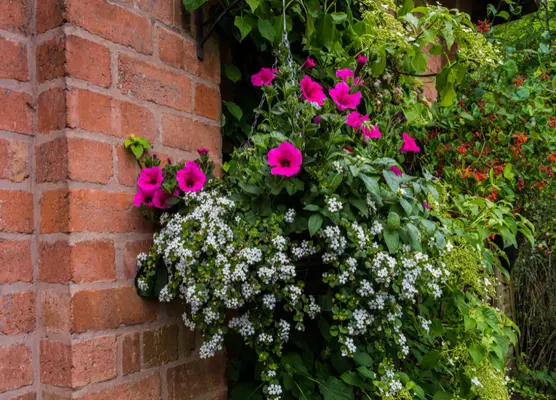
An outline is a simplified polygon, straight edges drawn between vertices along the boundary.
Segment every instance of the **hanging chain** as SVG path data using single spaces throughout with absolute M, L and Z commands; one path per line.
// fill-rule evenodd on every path
M 294 65 L 293 58 L 290 45 L 288 38 L 287 26 L 286 9 L 286 0 L 282 0 L 282 4 L 283 8 L 282 12 L 283 20 L 283 24 L 282 39 L 281 46 L 285 47 L 287 51 L 287 57 L 286 62 L 288 67 L 290 71 L 290 81 L 294 84 L 295 75 L 293 69 Z M 265 100 L 264 93 L 263 94 L 258 107 L 255 112 L 254 120 L 251 126 L 250 132 L 247 139 L 247 145 L 249 145 L 250 139 L 254 132 L 257 126 L 260 114 L 260 110 L 264 104 Z M 279 56 L 277 56 L 273 64 L 272 69 L 277 68 L 279 60 Z

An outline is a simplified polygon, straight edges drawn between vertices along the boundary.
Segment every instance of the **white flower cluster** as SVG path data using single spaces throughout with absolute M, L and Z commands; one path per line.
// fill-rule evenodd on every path
M 329 212 L 334 213 L 339 212 L 343 207 L 343 203 L 335 197 L 330 197 L 325 201 L 327 202 L 328 210 Z
M 336 160 L 337 161 L 333 161 L 332 164 L 333 168 L 335 169 L 337 173 L 342 173 L 344 171 L 344 167 L 342 163 L 340 161 Z
M 292 208 L 291 208 L 285 213 L 284 220 L 288 223 L 293 223 L 296 215 L 295 210 Z

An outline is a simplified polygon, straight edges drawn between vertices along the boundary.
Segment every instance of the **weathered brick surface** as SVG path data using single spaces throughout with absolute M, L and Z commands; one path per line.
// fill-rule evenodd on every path
M 117 149 L 118 180 L 120 184 L 128 186 L 135 186 L 138 177 L 140 173 L 140 169 L 136 159 L 124 146 L 120 145 Z
M 30 0 L 8 0 L 0 2 L 0 29 L 25 35 L 30 33 L 30 21 L 32 4 Z
M 112 146 L 107 144 L 95 141 L 82 139 L 72 139 L 68 139 L 68 148 L 69 178 L 72 180 L 106 184 L 113 175 L 113 169 Z
M 123 336 L 122 343 L 122 374 L 125 375 L 139 371 L 141 367 L 141 360 L 140 337 L 140 333 L 136 332 L 136 333 L 127 334 Z
M 45 328 L 47 332 L 60 333 L 64 333 L 69 331 L 71 327 L 71 317 L 70 313 L 71 301 L 71 297 L 68 290 L 49 290 L 43 292 L 41 298 L 42 312 L 42 316 Z
M 38 133 L 46 133 L 63 129 L 66 125 L 67 110 L 66 101 L 66 91 L 61 88 L 52 88 L 43 92 L 38 96 L 37 103 Z
M 218 356 L 213 358 L 189 363 L 168 369 L 167 373 L 168 391 L 168 400 L 185 400 L 192 399 L 203 394 L 225 388 L 226 384 L 226 359 L 222 356 Z
M 65 45 L 65 37 L 62 35 L 58 35 L 53 38 L 42 43 L 36 47 L 35 51 L 36 57 L 37 79 L 39 83 L 58 78 L 63 77 L 65 72 L 65 60 L 66 56 Z
M 117 346 L 116 339 L 114 335 L 98 337 L 93 339 L 72 343 L 72 366 L 71 381 L 74 388 L 86 386 L 88 384 L 107 380 L 115 377 L 117 373 L 116 369 L 117 355 Z
M 195 88 L 195 114 L 203 116 L 215 120 L 220 120 L 220 104 L 221 104 L 219 91 L 217 89 L 201 84 L 197 84 Z
M 60 341 L 51 341 L 47 339 L 43 339 L 40 343 L 40 382 L 61 387 L 71 387 L 72 360 L 71 351 L 71 345 Z
M 0 346 L 0 393 L 10 390 L 18 389 L 18 388 L 29 385 L 33 383 L 33 377 L 31 353 L 30 349 L 24 345 L 11 345 L 7 346 Z
M 191 81 L 186 77 L 171 71 L 139 60 L 125 55 L 120 55 L 118 64 L 119 78 L 119 87 L 122 93 L 134 96 L 140 99 L 150 101 L 161 105 L 165 105 L 185 112 L 191 111 Z
M 28 240 L 6 240 L 0 239 L 0 283 L 25 282 L 31 282 L 33 275 L 33 265 L 31 257 L 31 242 Z
M 15 396 L 9 400 L 35 400 L 37 399 L 37 395 L 36 392 L 27 392 L 27 393 Z
M 137 381 L 127 382 L 113 387 L 89 394 L 77 396 L 76 399 L 83 400 L 104 400 L 108 399 L 129 400 L 158 400 L 161 398 L 160 381 L 160 377 L 158 374 L 154 374 L 149 377 Z
M 104 46 L 83 38 L 71 35 L 66 38 L 66 71 L 68 76 L 88 81 L 99 86 L 109 87 L 111 82 L 110 61 L 110 50 Z
M 102 94 L 80 89 L 72 89 L 68 96 L 68 112 L 67 110 L 68 125 L 73 128 L 77 128 L 94 132 L 99 132 L 107 134 L 113 134 L 112 119 L 112 115 L 113 99 L 109 96 Z
M 199 148 L 207 148 L 213 157 L 219 158 L 221 154 L 221 140 L 220 131 L 217 126 L 207 124 L 200 121 L 171 114 L 163 114 L 162 119 L 162 139 L 163 143 L 169 146 L 189 151 L 195 151 Z
M 130 134 L 146 138 L 150 141 L 153 141 L 155 137 L 155 126 L 154 117 L 151 111 L 146 108 L 139 106 L 129 102 L 122 102 L 120 106 L 121 124 L 121 135 L 128 138 Z
M 196 46 L 195 41 L 191 38 L 186 38 L 174 32 L 162 27 L 157 27 L 157 31 L 160 59 L 165 63 L 193 74 L 198 74 L 200 64 L 196 55 Z
M 87 241 L 81 242 L 74 245 L 71 250 L 71 256 L 72 278 L 73 282 L 87 282 L 109 280 L 115 280 L 115 250 L 112 241 Z
M 167 24 L 173 24 L 173 16 L 174 2 L 171 0 L 137 0 L 136 4 L 138 8 L 152 16 L 157 19 Z
M 36 2 L 36 16 L 37 32 L 41 33 L 62 25 L 63 21 L 64 3 L 65 0 L 41 0 Z
M 158 305 L 156 302 L 143 300 L 137 296 L 134 288 L 126 286 L 113 289 L 97 290 L 85 290 L 77 292 L 73 295 L 72 302 L 72 330 L 75 332 L 82 332 L 90 330 L 100 330 L 117 328 L 121 325 L 133 325 L 155 320 L 157 315 Z
M 20 81 L 27 81 L 29 77 L 27 54 L 27 47 L 23 44 L 14 40 L 0 37 L 0 54 L 3 54 L 0 58 L 0 78 L 14 79 Z
M 33 198 L 31 193 L 17 190 L 0 190 L 0 232 L 23 233 L 33 233 Z
M 30 94 L 19 92 L 13 90 L 0 88 L 0 130 L 4 130 L 26 134 L 32 134 L 33 130 L 33 100 Z
M 19 141 L 0 138 L 0 179 L 7 179 L 13 182 L 23 182 L 29 175 L 29 167 L 28 162 L 29 158 L 28 148 L 28 144 L 22 141 Z
M 30 292 L 13 293 L 2 296 L 0 296 L 0 333 L 7 335 L 16 335 L 30 332 L 34 330 L 36 322 L 35 307 L 35 293 L 28 291 Z
M 178 327 L 175 325 L 171 326 L 166 326 L 156 330 L 144 332 L 143 337 L 143 368 L 149 368 L 155 366 L 159 366 L 175 360 L 178 358 Z
M 66 0 L 67 8 L 67 17 L 69 22 L 111 41 L 127 46 L 131 46 L 139 52 L 148 54 L 152 53 L 151 25 L 148 19 L 124 7 L 109 3 L 104 0 Z
M 53 182 L 58 182 L 66 179 L 69 177 L 68 170 L 68 154 L 67 139 L 63 138 L 59 138 L 38 145 L 35 152 L 36 168 L 35 176 L 38 183 Z

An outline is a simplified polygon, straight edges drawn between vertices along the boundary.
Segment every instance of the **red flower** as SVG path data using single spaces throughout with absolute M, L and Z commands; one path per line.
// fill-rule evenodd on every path
M 490 27 L 488 23 L 488 21 L 484 21 L 478 20 L 477 31 L 480 32 L 488 33 L 490 29 Z

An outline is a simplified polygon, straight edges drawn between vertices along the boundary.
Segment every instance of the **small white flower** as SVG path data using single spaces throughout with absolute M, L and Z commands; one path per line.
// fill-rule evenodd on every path
M 483 385 L 476 376 L 474 377 L 473 377 L 471 381 L 475 386 L 479 387 L 483 387 Z

